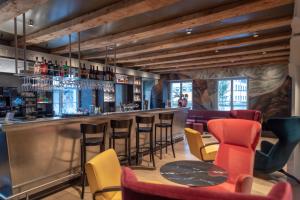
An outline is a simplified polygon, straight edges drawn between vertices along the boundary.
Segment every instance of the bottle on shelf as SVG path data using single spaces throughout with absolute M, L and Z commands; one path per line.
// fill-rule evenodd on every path
M 92 68 L 91 64 L 89 70 L 88 75 L 88 79 L 92 79 L 93 78 L 92 75 Z
M 54 66 L 52 62 L 52 61 L 49 60 L 48 63 L 48 75 L 53 76 L 54 76 Z
M 59 67 L 59 75 L 62 77 L 66 76 L 64 74 L 64 70 L 63 63 L 61 60 L 61 65 Z
M 70 76 L 69 69 L 69 67 L 66 60 L 65 63 L 63 66 L 64 73 L 64 77 L 66 77 Z
M 38 57 L 36 57 L 36 61 L 34 65 L 34 74 L 40 74 L 40 67 L 41 63 L 38 61 Z
M 47 75 L 48 73 L 48 66 L 46 60 L 45 61 L 44 57 L 42 57 L 42 62 L 40 66 L 40 70 L 42 75 Z
M 59 69 L 59 65 L 57 64 L 57 60 L 55 60 L 55 63 L 53 67 L 54 68 L 53 75 L 55 76 L 59 76 L 59 71 L 60 73 Z
M 85 64 L 83 64 L 82 73 L 81 74 L 81 78 L 86 79 L 87 77 L 87 70 Z

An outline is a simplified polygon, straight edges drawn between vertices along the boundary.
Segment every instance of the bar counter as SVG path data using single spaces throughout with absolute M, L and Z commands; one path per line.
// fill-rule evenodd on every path
M 136 111 L 112 113 L 108 113 L 100 115 L 69 118 L 45 118 L 29 121 L 17 121 L 1 124 L 0 141 L 0 192 L 3 196 L 8 197 L 35 193 L 42 190 L 66 181 L 80 176 L 80 140 L 81 136 L 80 129 L 80 123 L 97 123 L 108 122 L 112 119 L 133 119 L 138 115 L 155 115 L 155 123 L 159 122 L 158 114 L 165 112 L 175 112 L 174 119 L 173 132 L 174 138 L 182 138 L 185 119 L 188 111 L 184 109 L 154 109 L 152 110 Z M 131 147 L 132 155 L 135 155 L 135 142 L 136 134 L 135 132 L 136 124 L 134 119 L 131 134 Z M 95 147 L 88 148 L 87 157 L 88 159 L 95 155 L 99 152 L 99 148 Z M 120 141 L 116 140 L 116 151 L 120 153 L 123 149 L 123 140 Z M 145 144 L 149 139 L 145 137 L 141 137 L 140 144 Z M 108 147 L 108 137 L 106 137 L 106 150 Z M 111 131 L 109 125 L 108 127 L 108 135 Z

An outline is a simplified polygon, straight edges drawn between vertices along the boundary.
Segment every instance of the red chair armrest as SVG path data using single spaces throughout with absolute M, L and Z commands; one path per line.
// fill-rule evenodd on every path
M 253 177 L 249 175 L 242 174 L 241 176 L 240 174 L 236 180 L 235 192 L 250 194 L 251 192 L 253 180 Z

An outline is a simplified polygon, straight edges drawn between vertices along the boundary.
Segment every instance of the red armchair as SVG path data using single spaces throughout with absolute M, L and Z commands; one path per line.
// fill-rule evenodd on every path
M 214 162 L 217 166 L 221 167 L 227 171 L 229 175 L 227 182 L 216 186 L 208 187 L 208 189 L 218 190 L 222 190 L 234 192 L 250 193 L 252 185 L 255 151 L 260 136 L 261 130 L 261 124 L 255 121 L 239 119 L 219 119 L 215 120 L 209 120 L 208 125 L 209 132 L 213 134 L 220 143 L 216 158 Z
M 210 191 L 204 188 L 197 189 L 195 188 L 182 187 L 169 185 L 147 183 L 143 182 L 139 182 L 131 169 L 127 168 L 123 168 L 122 179 L 121 177 L 122 197 L 123 200 L 173 200 L 213 200 L 292 200 L 291 186 L 287 183 L 282 182 L 275 185 L 270 192 L 267 197 L 262 196 L 234 193 L 215 191 Z

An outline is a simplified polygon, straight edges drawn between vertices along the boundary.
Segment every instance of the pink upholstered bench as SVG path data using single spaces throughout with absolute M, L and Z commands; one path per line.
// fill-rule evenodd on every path
M 193 122 L 191 122 L 187 121 L 185 127 L 188 128 L 193 128 Z

